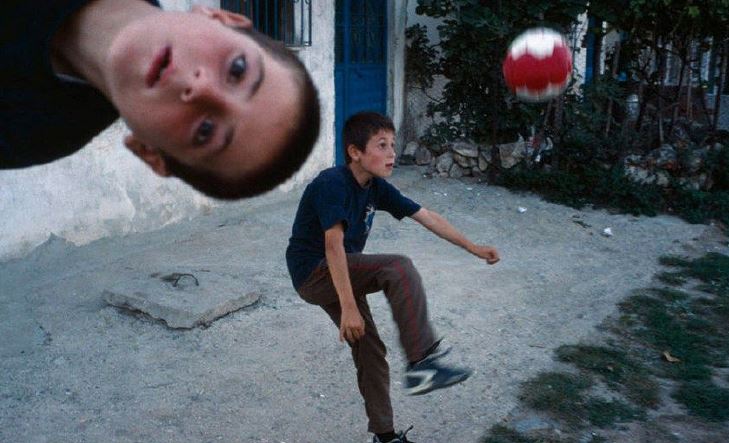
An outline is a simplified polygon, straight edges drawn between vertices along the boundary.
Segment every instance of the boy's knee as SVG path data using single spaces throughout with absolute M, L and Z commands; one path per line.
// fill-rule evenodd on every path
M 414 265 L 412 261 L 409 257 L 402 255 L 395 255 L 392 263 L 393 267 L 399 271 L 404 270 L 406 273 L 417 272 Z

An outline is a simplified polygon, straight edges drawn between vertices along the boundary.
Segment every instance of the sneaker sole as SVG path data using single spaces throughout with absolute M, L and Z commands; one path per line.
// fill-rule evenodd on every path
M 436 386 L 431 383 L 413 388 L 406 388 L 405 391 L 406 395 L 415 396 L 419 395 L 423 395 L 433 391 L 446 388 L 462 382 L 469 378 L 472 374 L 472 371 L 468 371 L 459 377 L 455 377 L 442 384 Z

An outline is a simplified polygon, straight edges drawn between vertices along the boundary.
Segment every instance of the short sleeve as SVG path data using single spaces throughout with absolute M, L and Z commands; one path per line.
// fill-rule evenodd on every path
M 385 180 L 381 180 L 378 184 L 378 193 L 377 208 L 388 212 L 394 217 L 399 220 L 405 217 L 412 216 L 422 207 L 412 200 L 406 197 L 396 188 Z
M 313 204 L 323 231 L 327 230 L 338 223 L 343 222 L 345 231 L 347 228 L 346 205 L 347 196 L 345 187 L 340 181 L 332 180 L 323 180 L 318 183 L 314 193 Z

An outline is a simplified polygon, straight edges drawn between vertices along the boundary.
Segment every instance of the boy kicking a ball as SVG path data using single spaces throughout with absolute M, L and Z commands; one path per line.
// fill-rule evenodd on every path
M 472 374 L 470 370 L 447 366 L 439 359 L 448 352 L 437 337 L 428 319 L 426 297 L 420 276 L 410 259 L 402 255 L 362 254 L 376 210 L 384 210 L 399 220 L 409 216 L 440 237 L 493 264 L 499 262 L 499 254 L 493 247 L 474 244 L 440 215 L 421 206 L 403 195 L 384 179 L 392 174 L 395 158 L 394 144 L 395 132 L 391 119 L 376 113 L 361 113 L 353 116 L 345 123 L 343 137 L 347 165 L 325 169 L 305 189 L 298 208 L 286 254 L 288 268 L 295 288 L 301 297 L 309 303 L 321 306 L 340 329 L 340 340 L 349 342 L 356 368 L 358 385 L 369 420 L 368 430 L 374 434 L 373 443 L 409 443 L 405 433 L 395 433 L 389 389 L 390 385 L 386 348 L 379 336 L 366 299 L 367 294 L 384 291 L 399 331 L 399 338 L 408 360 L 404 385 L 409 395 L 423 394 L 462 382 Z

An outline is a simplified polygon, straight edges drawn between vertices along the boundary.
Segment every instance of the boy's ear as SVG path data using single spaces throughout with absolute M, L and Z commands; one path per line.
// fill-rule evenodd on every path
M 253 22 L 248 18 L 240 14 L 230 11 L 204 6 L 196 5 L 192 7 L 191 12 L 204 15 L 210 18 L 218 21 L 224 25 L 230 27 L 236 28 L 253 29 Z
M 167 169 L 165 160 L 157 149 L 152 148 L 135 137 L 134 134 L 129 134 L 125 136 L 124 141 L 125 146 L 129 149 L 139 158 L 143 161 L 158 175 L 162 177 L 169 177 L 171 174 Z
M 359 156 L 363 153 L 353 144 L 349 144 L 346 149 L 349 156 L 352 160 L 352 161 L 359 160 Z

